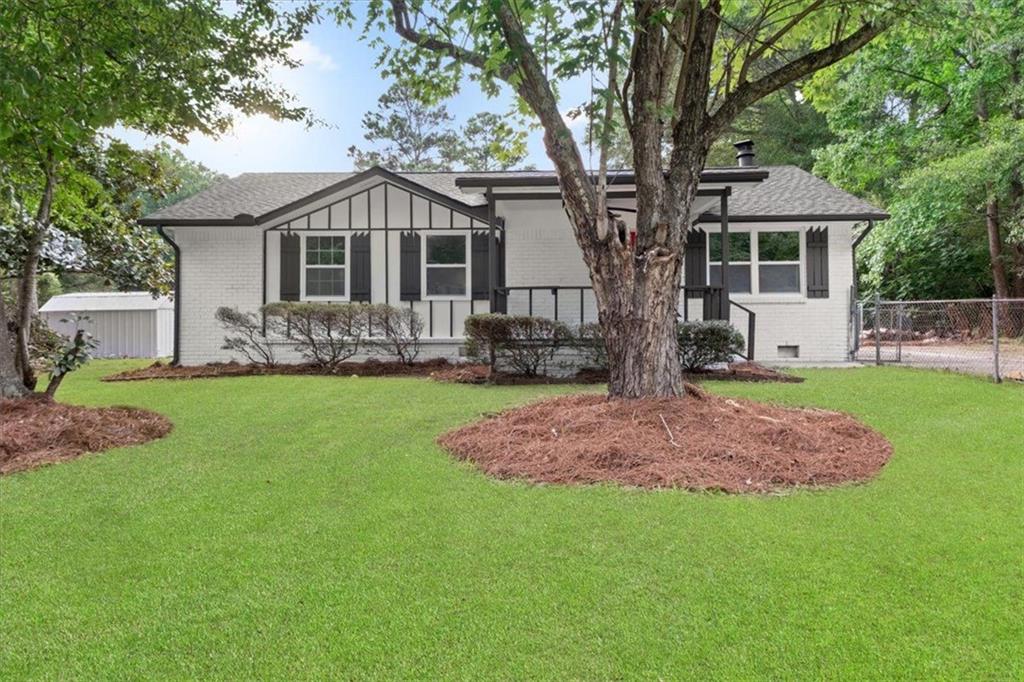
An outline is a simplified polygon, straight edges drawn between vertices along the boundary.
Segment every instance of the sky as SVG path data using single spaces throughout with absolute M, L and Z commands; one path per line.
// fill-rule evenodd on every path
M 330 19 L 312 27 L 302 41 L 293 46 L 291 54 L 303 63 L 300 68 L 275 70 L 275 80 L 297 97 L 299 103 L 310 108 L 326 125 L 308 128 L 303 123 L 275 121 L 265 116 L 236 118 L 233 131 L 216 139 L 200 135 L 193 135 L 186 146 L 165 140 L 180 149 L 190 158 L 220 172 L 233 176 L 246 172 L 285 171 L 344 171 L 353 169 L 346 150 L 353 144 L 365 147 L 360 123 L 364 113 L 376 108 L 378 98 L 390 84 L 379 76 L 374 65 L 375 53 L 371 47 L 358 39 L 356 31 L 338 26 Z M 467 80 L 458 95 L 446 104 L 459 125 L 475 113 L 486 111 L 502 114 L 510 110 L 513 99 L 509 91 L 494 99 L 486 98 L 474 82 Z M 522 163 L 535 165 L 539 169 L 551 168 L 551 164 L 544 151 L 540 129 L 529 133 L 529 157 Z M 589 87 L 583 80 L 564 85 L 562 99 L 565 112 L 587 99 Z M 119 129 L 114 133 L 136 147 L 150 146 L 161 140 L 134 131 Z M 569 121 L 578 137 L 583 133 L 583 119 Z

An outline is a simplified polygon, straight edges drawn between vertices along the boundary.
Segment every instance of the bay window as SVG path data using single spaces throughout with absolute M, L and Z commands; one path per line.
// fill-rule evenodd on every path
M 347 299 L 348 282 L 347 277 L 347 240 L 345 236 L 330 236 L 305 236 L 303 243 L 303 264 L 302 279 L 304 298 L 317 299 Z
M 423 290 L 427 298 L 464 298 L 469 296 L 469 233 L 463 234 L 425 234 L 423 278 Z

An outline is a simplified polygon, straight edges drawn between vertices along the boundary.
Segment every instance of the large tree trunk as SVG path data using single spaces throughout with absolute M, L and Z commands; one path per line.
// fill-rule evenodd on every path
M 34 230 L 30 239 L 26 256 L 22 268 L 18 294 L 16 350 L 15 359 L 24 384 L 30 390 L 34 389 L 36 384 L 36 376 L 31 364 L 30 342 L 32 324 L 38 313 L 38 291 L 37 286 L 38 270 L 42 249 L 50 226 L 52 202 L 56 178 L 51 154 L 44 165 L 45 183 L 33 226 Z
M 0 292 L 0 398 L 20 397 L 28 393 L 16 364 L 7 323 L 7 317 L 2 292 Z

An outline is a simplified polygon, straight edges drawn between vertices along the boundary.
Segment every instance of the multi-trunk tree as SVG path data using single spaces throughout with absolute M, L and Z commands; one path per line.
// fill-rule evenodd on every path
M 227 10 L 214 0 L 183 0 L 174 4 L 141 0 L 107 0 L 101 4 L 76 2 L 0 2 L 0 164 L 0 191 L 11 226 L 24 236 L 24 252 L 9 274 L 19 281 L 16 303 L 14 357 L 17 373 L 12 375 L 7 360 L 7 325 L 0 325 L 0 395 L 21 394 L 35 384 L 28 351 L 28 333 L 37 308 L 36 279 L 43 253 L 52 238 L 53 210 L 62 195 L 61 184 L 80 176 L 80 162 L 90 147 L 100 143 L 100 131 L 119 125 L 183 141 L 189 133 L 219 134 L 229 127 L 234 113 L 261 114 L 300 120 L 309 116 L 270 80 L 271 68 L 296 65 L 287 52 L 315 16 L 315 8 L 300 2 L 281 11 L 272 0 L 240 0 Z
M 610 366 L 609 392 L 613 397 L 678 396 L 684 391 L 676 349 L 676 322 L 685 235 L 691 223 L 691 209 L 711 146 L 742 112 L 765 97 L 857 51 L 889 27 L 910 3 L 842 0 L 634 0 L 583 0 L 571 3 L 530 0 L 372 0 L 368 14 L 370 29 L 399 36 L 400 42 L 379 41 L 381 66 L 391 73 L 419 74 L 414 81 L 428 96 L 451 93 L 468 68 L 489 94 L 508 85 L 543 127 L 545 148 L 557 175 L 564 206 L 591 277 Z M 636 242 L 623 241 L 606 202 L 607 145 L 620 119 L 631 142 L 637 201 Z M 594 103 L 589 112 L 601 147 L 596 173 L 588 168 L 564 116 L 557 92 L 560 82 L 585 75 L 595 78 Z M 339 17 L 350 20 L 352 13 L 343 6 Z

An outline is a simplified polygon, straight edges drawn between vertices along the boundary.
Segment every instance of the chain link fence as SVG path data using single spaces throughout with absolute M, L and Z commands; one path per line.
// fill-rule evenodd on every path
M 1024 381 L 1024 299 L 982 299 L 915 301 L 885 301 L 877 299 L 859 302 L 855 307 L 853 325 L 855 330 L 853 356 L 857 361 L 876 364 L 897 364 L 991 376 L 996 381 L 1007 379 Z

